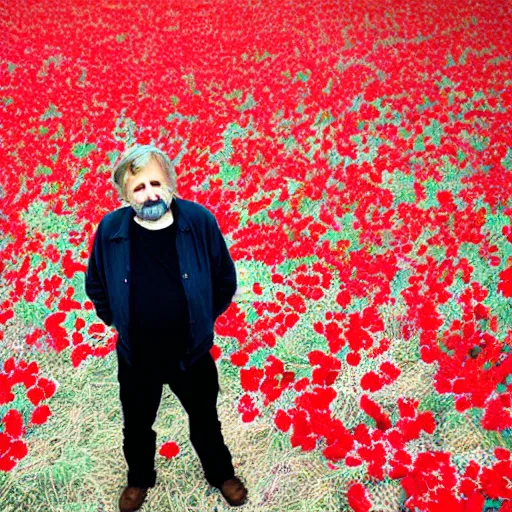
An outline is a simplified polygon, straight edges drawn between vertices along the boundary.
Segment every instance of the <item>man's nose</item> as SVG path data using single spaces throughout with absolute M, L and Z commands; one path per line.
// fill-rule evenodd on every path
M 156 201 L 158 198 L 158 196 L 155 190 L 150 189 L 148 192 L 148 199 L 151 201 Z

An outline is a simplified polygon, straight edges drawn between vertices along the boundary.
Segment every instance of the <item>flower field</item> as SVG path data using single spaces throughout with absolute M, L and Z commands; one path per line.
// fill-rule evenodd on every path
M 239 287 L 230 308 L 217 320 L 213 355 L 219 367 L 225 435 L 249 490 L 248 510 L 468 512 L 512 511 L 512 30 L 512 5 L 505 0 L 389 1 L 143 1 L 30 0 L 5 4 L 0 35 L 0 397 L 0 511 L 111 511 L 124 478 L 119 411 L 105 408 L 117 406 L 116 355 L 117 331 L 102 324 L 84 290 L 84 276 L 96 228 L 104 215 L 122 206 L 111 181 L 112 164 L 127 146 L 152 143 L 168 153 L 176 165 L 179 197 L 201 203 L 216 216 L 237 268 Z M 220 498 L 199 487 L 201 475 L 179 418 L 160 419 L 158 464 L 165 476 L 180 475 L 183 497 L 154 498 L 141 510 L 220 510 Z

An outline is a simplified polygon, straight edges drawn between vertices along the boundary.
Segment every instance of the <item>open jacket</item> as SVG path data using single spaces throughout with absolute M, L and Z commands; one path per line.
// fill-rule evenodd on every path
M 177 222 L 176 247 L 179 259 L 179 265 L 189 309 L 190 323 L 188 347 L 184 357 L 180 362 L 181 369 L 185 370 L 213 346 L 215 320 L 229 307 L 237 288 L 237 279 L 235 266 L 215 217 L 207 208 L 195 202 L 174 197 L 179 213 Z M 97 227 L 85 277 L 86 294 L 94 304 L 98 316 L 107 326 L 114 325 L 119 335 L 116 350 L 129 364 L 133 365 L 129 335 L 130 246 L 129 229 L 135 213 L 130 205 L 105 214 Z

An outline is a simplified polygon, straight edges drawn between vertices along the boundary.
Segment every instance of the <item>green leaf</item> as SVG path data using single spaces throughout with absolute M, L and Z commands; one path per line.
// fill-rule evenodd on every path
M 52 104 L 51 103 L 46 111 L 40 118 L 41 121 L 45 121 L 45 120 L 54 118 L 58 118 L 62 117 L 62 113 L 60 113 L 55 105 Z
M 90 144 L 85 143 L 81 144 L 76 144 L 73 146 L 72 153 L 76 158 L 84 158 L 88 156 L 92 151 L 96 150 L 96 145 L 94 144 Z
M 220 162 L 220 171 L 217 176 L 219 178 L 222 180 L 223 184 L 227 184 L 230 180 L 236 182 L 240 178 L 241 170 L 240 166 L 235 166 L 228 164 L 224 162 Z
M 384 171 L 382 176 L 383 182 L 382 188 L 386 188 L 392 192 L 395 199 L 394 207 L 395 206 L 402 203 L 415 203 L 417 199 L 415 190 L 414 189 L 414 184 L 415 180 L 413 174 L 407 174 L 397 169 L 392 172 Z
M 296 76 L 295 77 L 295 81 L 299 80 L 300 81 L 305 82 L 303 83 L 307 82 L 311 75 L 311 71 L 309 70 L 305 70 L 304 72 L 302 71 L 297 72 Z
M 261 348 L 250 354 L 249 361 L 246 366 L 253 366 L 257 368 L 262 369 L 264 366 L 268 356 L 274 354 L 274 350 L 269 348 Z
M 425 151 L 424 136 L 423 134 L 419 134 L 416 138 L 414 143 L 413 150 L 417 152 L 421 151 Z
M 35 176 L 44 175 L 51 175 L 52 173 L 52 169 L 49 167 L 41 165 L 37 165 L 39 166 L 35 169 L 34 174 Z
M 442 126 L 437 120 L 433 119 L 428 126 L 425 127 L 424 131 L 424 135 L 430 137 L 432 144 L 438 147 L 441 142 L 441 138 L 444 132 Z

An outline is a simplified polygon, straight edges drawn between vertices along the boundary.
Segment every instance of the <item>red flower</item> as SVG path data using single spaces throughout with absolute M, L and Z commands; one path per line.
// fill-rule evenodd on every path
M 362 464 L 364 462 L 360 459 L 355 457 L 349 456 L 348 455 L 345 459 L 345 464 L 349 467 L 356 467 Z
M 336 462 L 342 460 L 352 448 L 353 443 L 350 436 L 344 436 L 341 438 L 337 439 L 323 450 L 323 455 L 328 459 Z
M 412 418 L 416 416 L 416 411 L 420 401 L 407 398 L 402 398 L 402 397 L 398 399 L 398 406 L 401 419 L 402 418 Z
M 433 413 L 429 411 L 420 414 L 417 419 L 417 422 L 420 428 L 426 432 L 426 433 L 431 434 L 435 431 L 436 424 Z
M 360 405 L 364 412 L 374 419 L 376 423 L 378 428 L 382 430 L 386 430 L 391 427 L 391 422 L 389 418 L 377 403 L 370 399 L 367 395 L 363 395 L 360 400 Z
M 512 500 L 507 500 L 503 501 L 499 510 L 501 512 L 512 512 Z M 475 512 L 477 512 L 476 510 Z
M 293 386 L 296 391 L 302 391 L 310 384 L 310 380 L 306 377 L 302 378 L 295 382 L 294 386 Z
M 384 386 L 384 382 L 379 375 L 372 371 L 365 374 L 361 379 L 360 383 L 363 390 L 372 392 L 380 390 Z
M 280 409 L 279 409 L 276 414 L 274 420 L 274 422 L 278 429 L 284 432 L 288 431 L 292 423 L 292 419 L 284 410 Z
M 256 392 L 259 388 L 260 382 L 264 375 L 264 370 L 252 367 L 247 369 L 240 369 L 240 375 L 241 385 L 245 391 L 251 391 Z
M 482 490 L 492 499 L 512 499 L 512 489 L 509 482 L 512 480 L 512 462 L 509 460 L 500 460 L 491 468 L 484 467 L 482 470 L 481 479 Z
M 8 455 L 14 459 L 20 460 L 24 458 L 28 453 L 28 449 L 25 443 L 21 440 L 16 440 L 11 443 L 9 449 Z
M 510 451 L 507 449 L 499 447 L 495 448 L 494 453 L 497 459 L 500 460 L 504 461 L 506 460 L 510 460 Z
M 242 414 L 242 421 L 248 423 L 253 421 L 261 412 L 257 409 L 251 396 L 245 393 L 239 400 L 238 408 L 238 412 Z
M 11 383 L 8 377 L 4 374 L 0 374 L 0 405 L 6 404 L 14 400 L 15 396 L 11 390 Z
M 0 456 L 6 453 L 8 449 L 11 442 L 11 437 L 4 433 L 0 433 Z
M 37 386 L 34 386 L 27 391 L 27 397 L 31 402 L 33 405 L 37 406 L 46 398 L 43 389 Z
M 4 363 L 4 370 L 6 373 L 10 373 L 11 372 L 15 369 L 15 365 L 14 358 L 12 357 L 10 358 L 8 358 Z
M 43 389 L 45 396 L 46 400 L 47 399 L 51 398 L 54 394 L 56 390 L 56 383 L 45 378 L 40 378 L 38 381 L 38 385 Z
M 368 428 L 365 424 L 359 424 L 354 430 L 354 439 L 356 440 L 363 445 L 367 445 L 370 444 L 371 440 L 369 433 Z
M 12 470 L 16 465 L 16 463 L 14 459 L 10 457 L 6 456 L 1 456 L 0 454 L 0 470 L 3 471 L 7 472 Z
M 365 487 L 361 483 L 357 483 L 350 486 L 348 490 L 347 495 L 348 501 L 350 506 L 354 512 L 368 512 L 371 510 L 372 504 L 369 498 L 369 494 Z
M 350 366 L 354 366 L 354 367 L 358 366 L 361 360 L 361 355 L 357 352 L 349 352 L 346 357 L 346 361 Z
M 456 397 L 455 402 L 455 409 L 459 412 L 463 412 L 472 406 L 471 401 L 468 397 L 464 396 L 459 396 L 461 397 Z
M 93 348 L 89 344 L 85 343 L 81 343 L 80 345 L 74 347 L 71 354 L 71 358 L 72 366 L 76 368 L 93 352 Z
M 489 401 L 485 410 L 482 420 L 482 427 L 488 430 L 495 430 L 499 431 L 508 428 L 512 428 L 512 415 L 510 411 L 512 399 L 510 393 L 504 393 Z
M 395 365 L 388 361 L 385 361 L 380 366 L 380 370 L 384 375 L 385 384 L 389 384 L 395 381 L 399 376 L 401 372 Z
M 214 344 L 210 350 L 210 353 L 215 361 L 217 361 L 220 357 L 222 352 L 220 348 L 216 345 Z
M 254 283 L 253 285 L 253 289 L 254 293 L 258 295 L 262 295 L 263 291 L 261 286 L 260 283 Z
M 35 408 L 32 414 L 30 422 L 33 424 L 44 424 L 52 413 L 47 405 L 43 405 Z
M 233 365 L 238 366 L 245 366 L 249 360 L 249 355 L 245 352 L 235 352 L 237 353 L 233 353 L 230 357 L 230 359 Z
M 5 432 L 14 438 L 18 438 L 22 436 L 24 432 L 23 423 L 23 418 L 21 414 L 17 410 L 11 409 L 6 414 L 3 419 L 3 421 L 5 428 Z
M 179 446 L 174 442 L 165 442 L 161 447 L 159 451 L 159 454 L 166 458 L 171 459 L 175 457 L 180 451 Z

